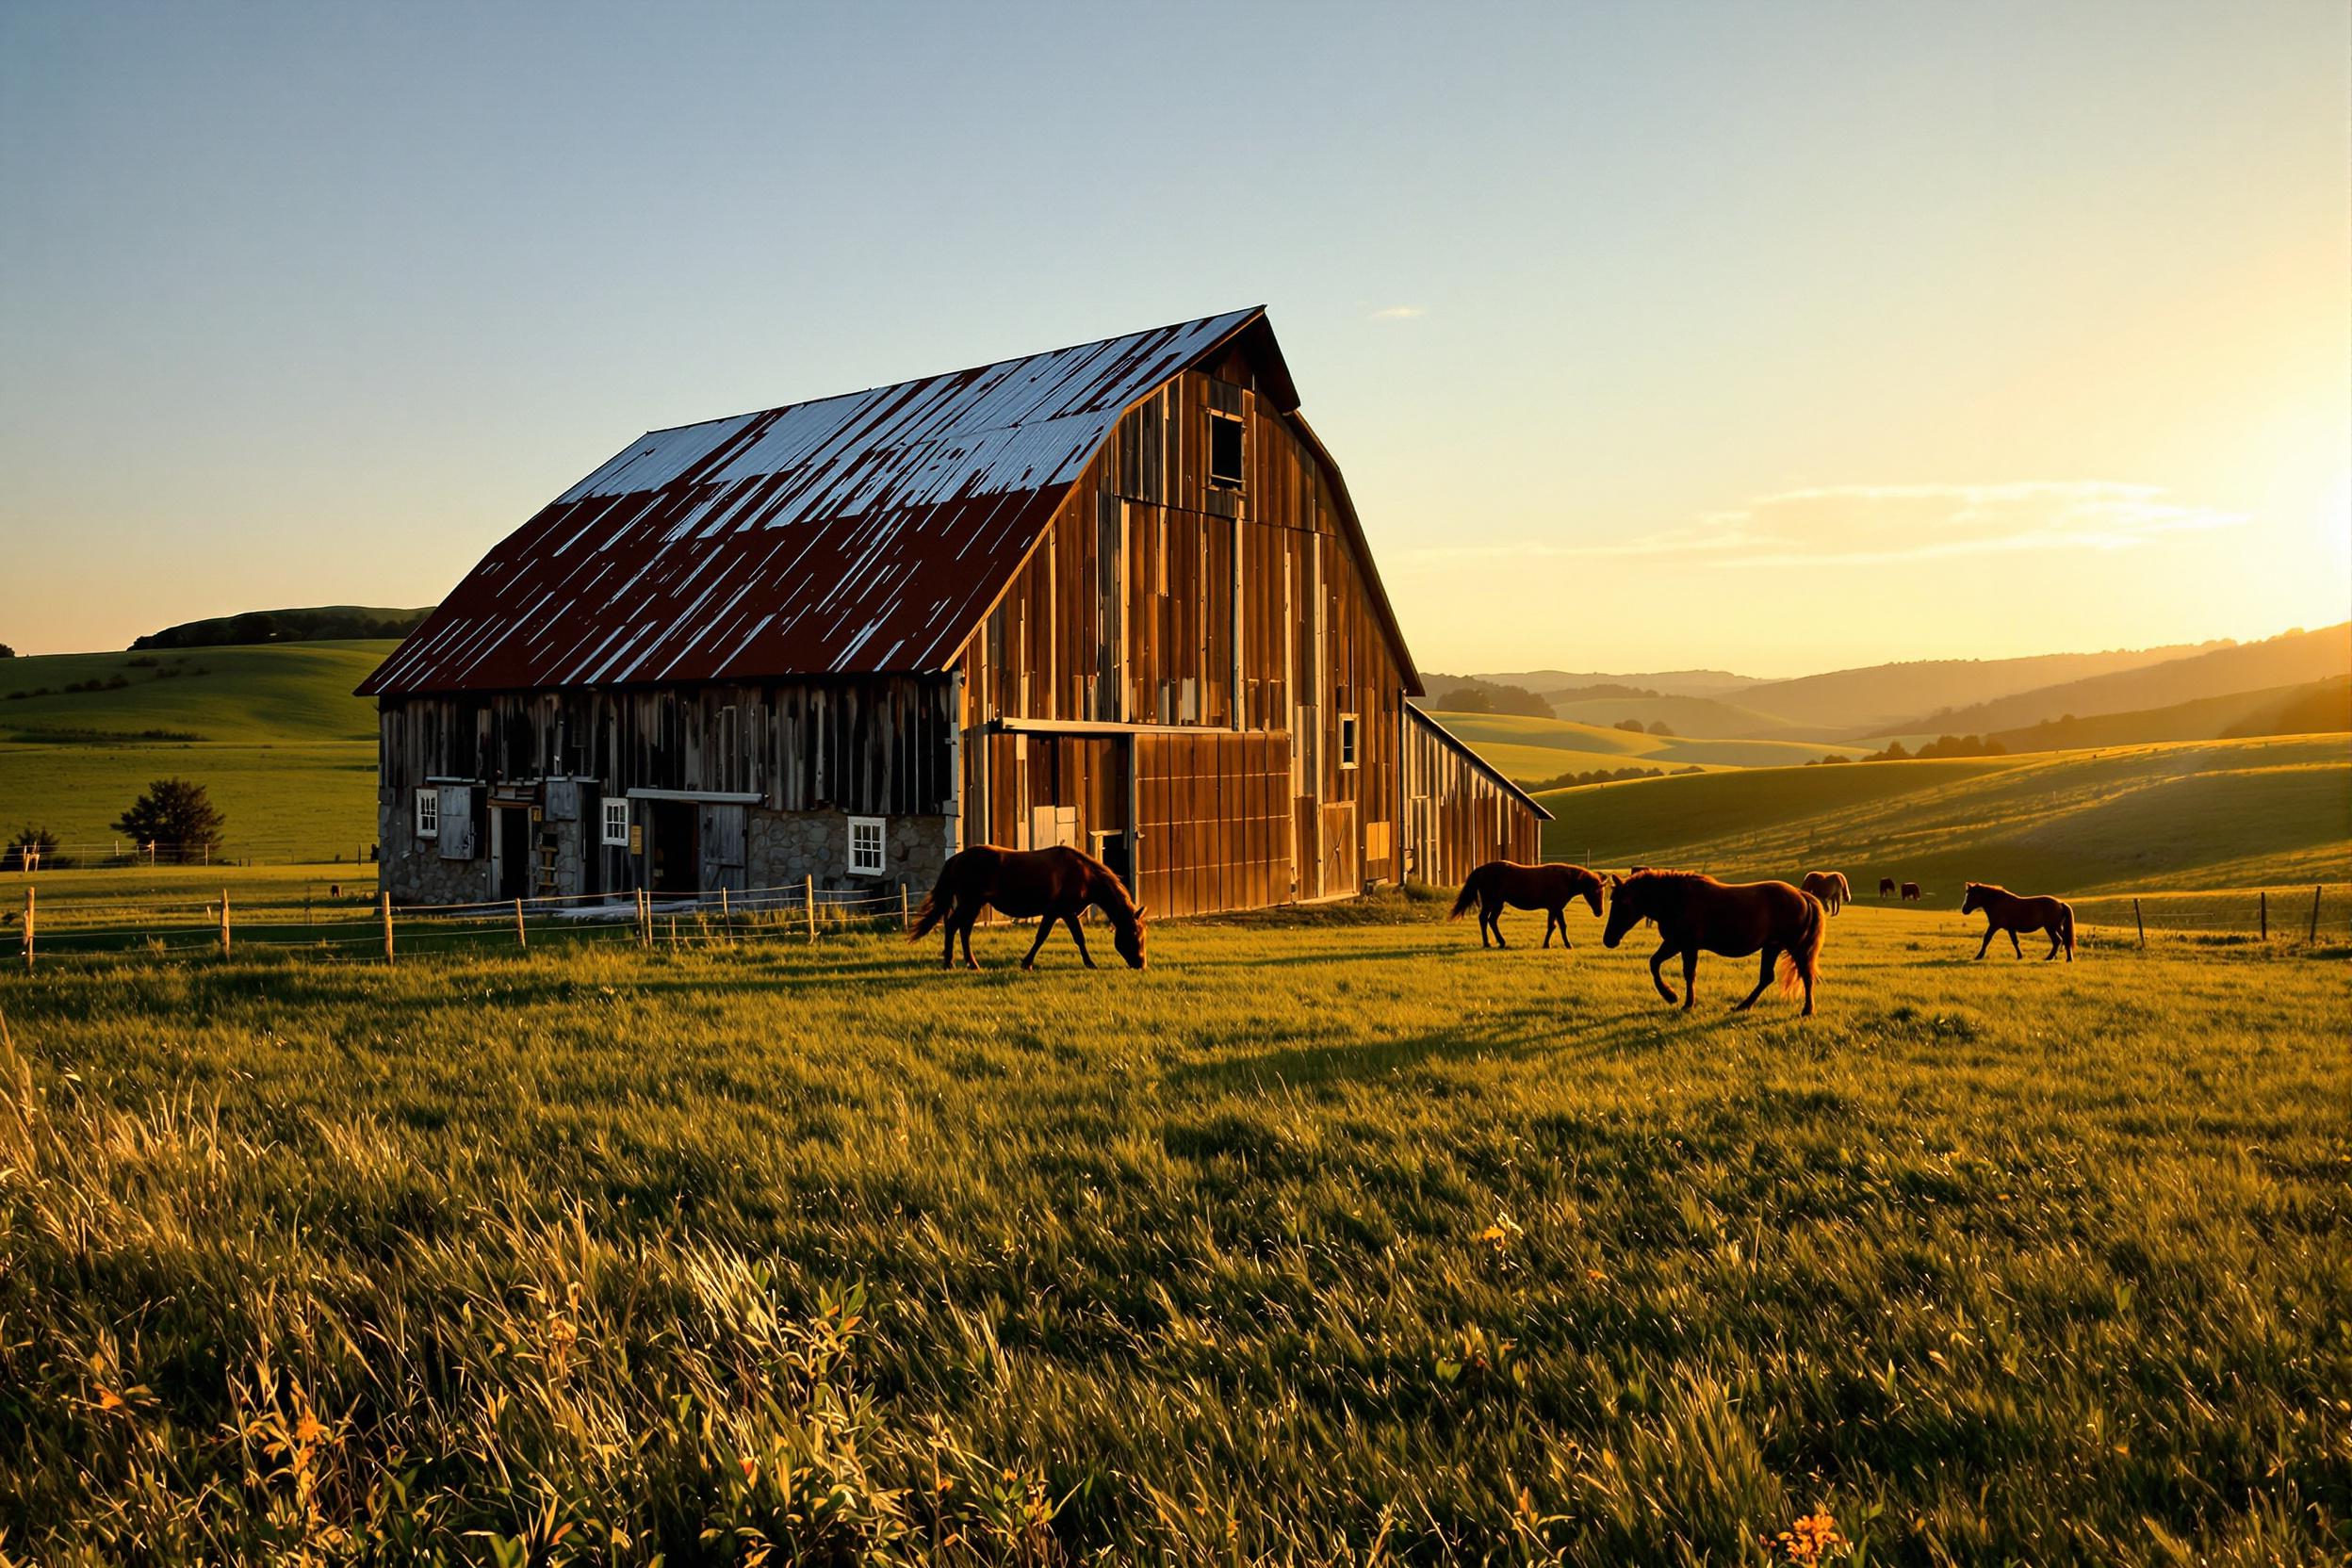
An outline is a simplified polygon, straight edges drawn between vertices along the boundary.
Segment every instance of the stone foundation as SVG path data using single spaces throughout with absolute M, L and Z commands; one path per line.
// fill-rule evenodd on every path
M 849 813 L 828 810 L 792 812 L 752 808 L 746 814 L 747 877 L 754 888 L 788 887 L 812 876 L 821 890 L 892 891 L 903 881 L 918 900 L 935 884 L 945 858 L 949 818 L 931 814 L 885 817 L 885 871 L 880 877 L 851 877 L 847 864 Z

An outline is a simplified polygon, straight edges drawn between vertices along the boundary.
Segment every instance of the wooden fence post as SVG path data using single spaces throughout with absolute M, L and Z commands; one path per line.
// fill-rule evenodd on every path
M 899 888 L 901 910 L 902 931 L 911 930 L 911 910 L 907 885 L 902 878 Z
M 384 955 L 387 967 L 395 962 L 395 943 L 392 907 L 388 890 L 380 890 L 380 903 Z
M 35 937 L 36 895 L 34 887 L 28 885 L 25 891 L 23 929 L 23 955 L 26 970 L 29 973 L 35 966 Z
M 2308 945 L 2316 945 L 2317 932 L 2320 915 L 2323 886 L 2315 886 L 2307 940 Z
M 2138 929 L 2138 945 L 2143 950 L 2146 946 L 2144 919 L 2142 913 L 2140 900 L 2136 897 L 2132 900 L 2136 925 Z
M 231 915 L 229 891 L 224 889 L 221 894 L 220 909 L 220 943 L 221 955 L 225 959 L 231 954 Z
M 816 908 L 814 895 L 813 874 L 805 876 L 805 892 L 808 939 L 813 942 L 817 935 Z
M 2260 937 L 2262 940 L 2267 941 L 2267 894 L 2265 889 L 2259 893 L 2258 913 Z
M 527 939 L 525 925 L 523 900 L 518 896 L 514 901 L 514 925 L 518 947 L 527 949 Z

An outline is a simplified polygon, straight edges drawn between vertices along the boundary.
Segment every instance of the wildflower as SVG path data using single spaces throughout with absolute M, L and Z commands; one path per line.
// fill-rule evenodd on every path
M 1810 1565 L 1821 1564 L 1849 1556 L 1853 1549 L 1852 1543 L 1843 1536 L 1835 1518 L 1824 1509 L 1818 1507 L 1813 1513 L 1798 1518 L 1790 1527 L 1772 1538 L 1759 1538 L 1767 1551 L 1790 1563 Z

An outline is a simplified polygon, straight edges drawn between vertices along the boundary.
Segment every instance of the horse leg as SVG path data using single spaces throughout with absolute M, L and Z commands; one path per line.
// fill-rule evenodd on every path
M 1563 906 L 1549 911 L 1549 922 L 1558 927 L 1563 951 L 1573 947 L 1566 928 Z M 1549 930 L 1547 925 L 1547 945 Z
M 1037 954 L 1054 924 L 1054 917 L 1040 918 L 1037 927 L 1037 934 L 1021 966 L 1023 971 L 1032 970 Z
M 1090 956 L 1083 933 L 1079 917 L 1074 914 L 1063 917 L 1063 921 L 1069 930 L 1080 952 L 1085 967 L 1091 970 L 1097 967 Z
M 1985 957 L 1990 943 L 1996 932 L 1996 928 L 1988 924 L 1977 956 L 1980 961 Z
M 953 967 L 955 946 L 957 930 L 957 912 L 952 906 L 942 923 L 942 933 L 943 942 L 941 967 L 945 969 Z
M 2008 934 L 2012 941 L 2013 949 L 2017 958 L 2022 959 L 2022 950 L 2017 930 L 2014 927 L 2009 929 Z
M 1683 952 L 1684 987 L 1685 992 L 1682 1007 L 1687 1011 L 1691 1009 L 1695 1001 L 1695 976 L 1699 955 L 1699 949 L 1695 942 Z
M 1488 908 L 1487 919 L 1493 930 L 1496 948 L 1507 949 L 1508 944 L 1503 936 L 1500 926 L 1499 920 L 1505 906 L 1501 899 L 1497 898 Z
M 1560 920 L 1559 911 L 1547 909 L 1545 913 L 1545 922 L 1542 946 L 1546 951 L 1550 946 L 1554 926 Z M 1565 939 L 1564 929 L 1561 934 Z
M 2063 941 L 2054 927 L 2050 934 L 2051 940 L 2050 950 L 2045 958 L 2045 962 L 2053 960 L 2058 956 Z
M 1768 943 L 1761 951 L 1761 961 L 1759 978 L 1756 987 L 1743 1001 L 1738 1004 L 1734 1010 L 1740 1011 L 1750 1010 L 1771 982 L 1777 951 Z
M 1676 1004 L 1681 1000 L 1665 983 L 1660 973 L 1662 963 L 1676 951 L 1671 939 L 1662 942 L 1651 958 L 1649 966 L 1654 985 L 1661 996 L 1670 1004 Z
M 1489 939 L 1489 927 L 1495 915 L 1493 907 L 1481 900 L 1478 911 L 1478 925 L 1482 949 L 1490 949 L 1492 944 Z
M 978 915 L 977 908 L 963 913 L 960 920 L 960 939 L 965 967 L 972 972 L 980 969 L 972 953 L 971 936 Z

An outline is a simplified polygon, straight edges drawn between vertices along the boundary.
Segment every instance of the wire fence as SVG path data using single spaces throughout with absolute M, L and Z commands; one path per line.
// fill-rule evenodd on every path
M 366 841 L 339 843 L 311 836 L 178 842 L 121 838 L 70 841 L 0 844 L 0 873 L 16 874 L 95 869 L 192 867 L 252 867 L 302 864 L 370 866 L 375 863 L 375 845 Z
M 227 888 L 215 896 L 162 899 L 53 898 L 44 905 L 36 886 L 25 889 L 21 907 L 6 912 L 24 968 L 65 960 L 172 960 L 269 953 L 390 963 L 456 953 L 614 942 L 644 947 L 727 946 L 765 940 L 812 942 L 849 932 L 911 929 L 917 904 L 905 885 L 889 891 L 821 889 L 808 878 L 797 884 L 690 892 L 560 895 L 433 905 L 395 905 L 385 893 L 321 899 L 306 889 L 298 904 L 286 890 L 242 898 Z
M 2101 927 L 2112 940 L 2117 936 L 2143 943 L 2150 934 L 2333 945 L 2352 940 L 2352 884 L 2304 886 L 2088 896 L 2071 901 L 2079 926 Z

